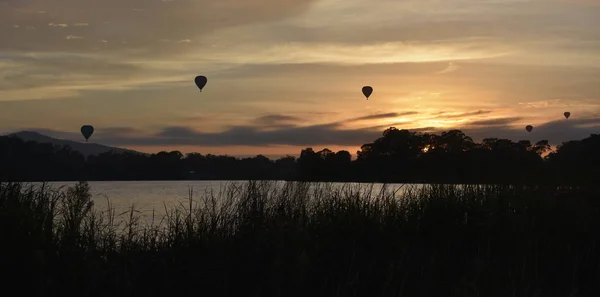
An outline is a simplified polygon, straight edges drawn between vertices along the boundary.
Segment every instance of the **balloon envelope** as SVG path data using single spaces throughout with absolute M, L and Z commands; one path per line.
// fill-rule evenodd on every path
M 89 125 L 85 125 L 81 127 L 81 132 L 84 137 L 85 137 L 86 141 L 87 143 L 87 141 L 92 134 L 93 134 L 94 130 L 93 126 Z
M 565 112 L 564 115 L 567 119 L 570 117 L 570 112 Z
M 527 124 L 526 129 L 529 133 L 530 132 L 532 131 L 533 127 L 534 126 L 528 125 Z
M 207 78 L 204 76 L 197 76 L 195 79 L 195 83 L 200 90 L 201 91 L 206 86 L 207 82 Z
M 367 99 L 368 99 L 373 92 L 373 88 L 370 86 L 365 86 L 362 88 L 362 92 Z

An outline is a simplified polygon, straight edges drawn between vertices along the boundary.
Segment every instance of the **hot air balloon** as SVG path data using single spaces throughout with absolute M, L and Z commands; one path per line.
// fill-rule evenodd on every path
M 368 101 L 368 99 L 373 92 L 373 88 L 370 86 L 365 86 L 362 88 L 362 92 L 367 99 Z
M 570 116 L 570 112 L 564 112 L 564 115 L 567 120 Z
M 529 125 L 527 125 L 526 128 L 527 131 L 530 132 L 533 130 L 533 126 Z
M 83 125 L 81 128 L 81 134 L 85 137 L 86 141 L 87 143 L 88 141 L 88 140 L 91 136 L 93 134 L 94 130 L 93 126 L 89 125 Z
M 204 76 L 197 76 L 194 81 L 195 81 L 195 83 L 201 92 L 206 85 L 207 83 L 207 78 Z

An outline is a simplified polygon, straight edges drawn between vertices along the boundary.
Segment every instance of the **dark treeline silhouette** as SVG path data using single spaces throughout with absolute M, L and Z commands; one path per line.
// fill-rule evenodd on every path
M 533 144 L 528 140 L 514 142 L 507 139 L 487 138 L 478 143 L 458 129 L 437 134 L 412 132 L 389 127 L 375 142 L 363 144 L 354 161 L 348 151 L 334 152 L 326 148 L 319 151 L 309 148 L 302 150 L 298 158 L 291 156 L 273 160 L 261 155 L 251 158 L 240 158 L 192 153 L 185 155 L 178 151 L 164 152 L 148 155 L 132 153 L 105 153 L 87 158 L 66 146 L 58 147 L 48 144 L 25 142 L 15 137 L 0 137 L 0 180 L 11 181 L 121 180 L 177 180 L 186 179 L 217 180 L 278 180 L 333 181 L 448 183 L 483 183 L 487 184 L 530 183 L 586 184 L 596 182 L 600 177 L 600 135 L 594 134 L 584 140 L 565 142 L 553 152 L 546 139 Z

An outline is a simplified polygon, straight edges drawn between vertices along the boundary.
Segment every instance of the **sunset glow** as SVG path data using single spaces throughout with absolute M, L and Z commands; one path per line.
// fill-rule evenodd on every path
M 440 131 L 459 128 L 476 140 L 487 137 L 548 139 L 552 144 L 588 136 L 600 127 L 600 2 L 556 0 L 449 0 L 444 2 L 429 0 L 219 0 L 117 0 L 95 1 L 87 0 L 23 1 L 0 1 L 0 128 L 2 134 L 31 129 L 50 136 L 80 141 L 79 126 L 92 123 L 96 129 L 92 142 L 153 152 L 164 150 L 239 155 L 296 155 L 304 147 L 348 149 L 353 155 L 362 144 L 374 140 L 387 128 Z M 196 75 L 207 75 L 209 84 L 200 93 L 192 81 Z M 363 85 L 372 85 L 375 91 L 368 101 L 360 92 Z M 535 133 L 526 134 L 524 126 L 533 124 Z M 568 110 L 573 114 L 567 122 L 561 114 Z

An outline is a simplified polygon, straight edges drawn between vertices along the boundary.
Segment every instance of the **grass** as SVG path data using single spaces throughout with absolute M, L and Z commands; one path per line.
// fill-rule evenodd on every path
M 207 193 L 197 201 L 190 196 L 189 204 L 167 209 L 163 220 L 143 221 L 136 209 L 130 208 L 124 224 L 119 224 L 114 208 L 100 211 L 92 205 L 88 184 L 80 183 L 70 188 L 35 188 L 18 183 L 0 183 L 0 259 L 5 291 L 14 286 L 19 294 L 29 296 L 302 296 L 448 296 L 503 296 L 600 296 L 600 219 L 598 194 L 588 189 L 558 189 L 553 187 L 437 185 L 407 190 L 397 195 L 389 191 L 373 192 L 369 185 L 336 187 L 329 184 L 287 183 L 281 187 L 272 182 L 251 182 L 241 185 L 232 184 L 219 194 Z

